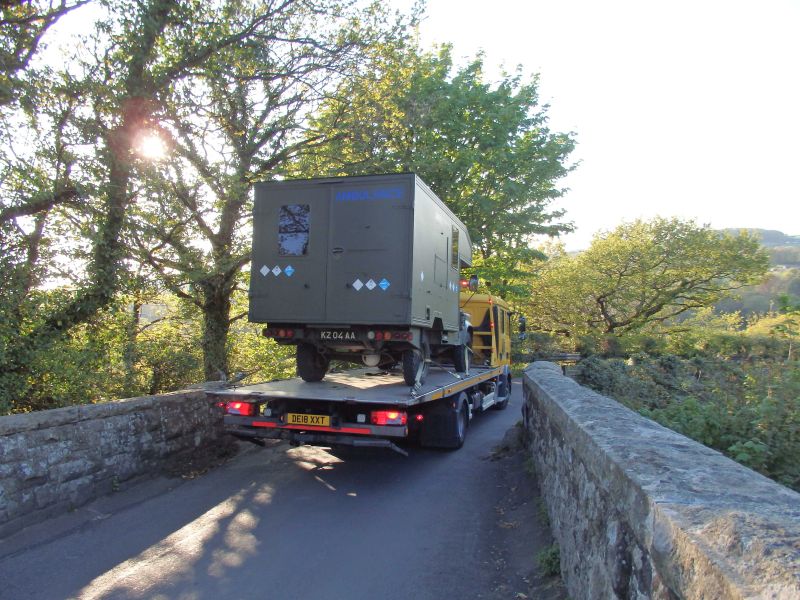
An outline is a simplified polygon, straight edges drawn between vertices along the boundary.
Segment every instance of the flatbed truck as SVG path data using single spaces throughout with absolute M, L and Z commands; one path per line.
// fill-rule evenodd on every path
M 323 381 L 309 382 L 299 377 L 210 392 L 224 413 L 225 430 L 240 438 L 256 442 L 271 438 L 285 439 L 294 444 L 335 445 L 388 448 L 406 454 L 399 443 L 415 442 L 425 447 L 456 449 L 463 445 L 471 418 L 488 409 L 503 409 L 508 405 L 511 391 L 510 356 L 510 309 L 501 299 L 487 295 L 461 292 L 461 307 L 478 324 L 469 331 L 476 345 L 467 373 L 460 373 L 452 365 L 431 363 L 425 383 L 409 387 L 400 369 L 384 370 L 369 367 L 328 373 Z
M 473 367 L 468 375 L 458 374 L 445 367 L 431 367 L 425 385 L 415 390 L 405 385 L 401 373 L 364 368 L 331 373 L 322 382 L 305 382 L 300 377 L 211 392 L 224 411 L 225 430 L 239 438 L 255 441 L 272 438 L 286 439 L 295 444 L 334 445 L 387 448 L 406 454 L 397 442 L 416 441 L 422 446 L 455 449 L 463 446 L 470 420 L 477 414 L 491 408 L 504 409 L 510 398 L 511 382 L 508 366 Z
M 467 228 L 417 175 L 407 173 L 267 182 L 256 184 L 248 316 L 251 322 L 265 324 L 262 334 L 282 345 L 295 345 L 298 377 L 215 392 L 228 432 L 245 439 L 283 438 L 297 444 L 338 444 L 389 448 L 405 453 L 397 442 L 414 439 L 426 447 L 461 448 L 472 416 L 490 408 L 505 408 L 510 396 L 510 310 L 501 299 L 478 293 L 478 277 L 461 280 L 461 269 L 472 265 L 472 246 Z M 365 368 L 329 373 L 332 360 L 366 365 Z

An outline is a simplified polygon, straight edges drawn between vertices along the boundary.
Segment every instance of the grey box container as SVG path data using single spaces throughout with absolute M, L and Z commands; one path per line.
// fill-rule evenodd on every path
M 256 184 L 255 191 L 249 320 L 256 323 L 332 326 L 365 325 L 413 326 L 458 331 L 459 267 L 472 265 L 471 242 L 465 226 L 416 174 L 382 175 L 282 181 Z

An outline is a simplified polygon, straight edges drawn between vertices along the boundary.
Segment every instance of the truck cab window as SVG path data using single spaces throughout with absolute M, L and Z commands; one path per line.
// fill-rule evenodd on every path
M 307 254 L 308 248 L 310 228 L 310 206 L 307 204 L 281 205 L 278 224 L 278 232 L 279 254 L 283 256 L 302 256 Z

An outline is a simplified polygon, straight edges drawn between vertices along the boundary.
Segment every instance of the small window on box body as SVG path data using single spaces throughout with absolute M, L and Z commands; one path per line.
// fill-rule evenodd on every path
M 307 255 L 310 231 L 310 206 L 306 204 L 281 205 L 279 216 L 279 230 L 278 234 L 279 256 L 302 256 Z

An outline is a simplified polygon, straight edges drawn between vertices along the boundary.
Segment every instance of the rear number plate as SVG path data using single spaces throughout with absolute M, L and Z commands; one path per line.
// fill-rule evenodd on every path
M 356 333 L 354 331 L 346 330 L 320 330 L 319 334 L 322 341 L 346 342 L 351 341 L 357 341 Z
M 313 426 L 330 427 L 330 417 L 325 415 L 300 414 L 294 413 L 287 413 L 286 418 L 286 424 L 293 425 L 302 425 Z

